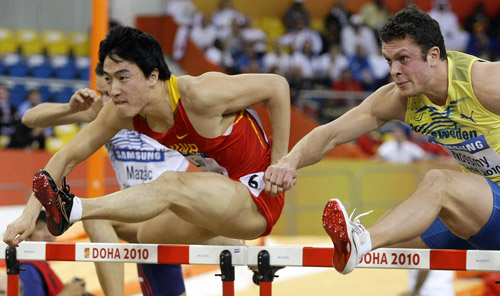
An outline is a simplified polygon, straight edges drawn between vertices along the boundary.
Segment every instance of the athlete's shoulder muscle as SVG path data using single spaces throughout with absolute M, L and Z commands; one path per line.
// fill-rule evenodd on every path
M 491 112 L 500 115 L 500 62 L 480 62 L 478 61 L 473 64 L 471 71 L 471 77 L 473 90 L 477 98 L 482 105 Z
M 384 122 L 392 120 L 399 120 L 404 121 L 406 110 L 406 105 L 407 101 L 405 97 L 401 95 L 401 94 L 395 83 L 390 83 L 381 87 L 364 100 L 362 104 L 358 106 L 368 112 L 379 121 Z

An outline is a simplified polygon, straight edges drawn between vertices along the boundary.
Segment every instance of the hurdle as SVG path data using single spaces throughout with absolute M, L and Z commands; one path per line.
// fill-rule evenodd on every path
M 231 246 L 185 245 L 138 244 L 104 243 L 59 243 L 37 242 L 23 242 L 16 248 L 8 247 L 5 243 L 0 244 L 0 259 L 5 259 L 7 265 L 8 283 L 8 296 L 17 295 L 19 276 L 19 260 L 50 261 L 105 262 L 118 262 L 160 264 L 175 264 L 220 265 L 221 274 L 215 274 L 221 277 L 222 282 L 223 296 L 234 296 L 234 266 L 257 266 L 260 281 L 259 296 L 272 296 L 273 267 L 333 267 L 331 261 L 334 249 L 330 248 L 299 246 Z M 386 248 L 372 251 L 363 257 L 358 264 L 357 268 L 410 269 L 489 271 L 500 271 L 500 251 L 413 249 L 396 249 Z

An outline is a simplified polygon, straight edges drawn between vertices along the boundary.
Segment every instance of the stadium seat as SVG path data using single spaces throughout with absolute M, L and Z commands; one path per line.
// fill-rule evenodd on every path
M 89 80 L 90 70 L 90 58 L 86 56 L 75 57 L 75 63 L 78 74 L 78 78 L 82 80 Z
M 2 55 L 7 54 L 17 53 L 17 52 L 19 48 L 18 42 L 13 31 L 11 29 L 4 27 L 0 27 L 0 56 L 4 56 Z
M 44 85 L 42 86 L 40 86 L 39 90 L 42 96 L 42 102 L 48 102 L 52 101 L 52 95 L 48 86 Z
M 54 70 L 55 77 L 60 79 L 64 79 L 71 80 L 76 78 L 76 67 L 73 60 L 69 57 L 68 56 L 58 55 L 59 56 L 54 56 L 50 59 L 50 63 L 52 67 Z
M 63 89 L 56 93 L 53 97 L 53 101 L 57 103 L 65 103 L 69 102 L 70 99 L 74 92 L 72 88 L 68 87 L 64 87 Z
M 20 55 L 18 54 L 6 54 L 3 58 L 3 64 L 5 67 L 5 74 L 9 76 L 20 77 L 24 77 L 28 76 L 28 71 L 29 71 L 28 67 L 24 62 Z
M 39 35 L 36 30 L 30 29 L 19 29 L 16 33 L 18 44 L 19 42 L 20 49 L 23 56 L 27 56 L 35 54 L 43 54 L 44 48 L 41 40 Z
M 26 63 L 28 66 L 30 70 L 32 76 L 38 78 L 48 78 L 52 77 L 52 74 L 53 70 L 51 66 L 44 55 L 31 55 L 26 58 Z
M 23 85 L 18 84 L 13 86 L 10 90 L 10 96 L 9 100 L 12 106 L 17 109 L 19 106 L 25 99 L 27 92 L 27 91 L 24 85 Z
M 70 51 L 70 44 L 65 35 L 64 32 L 57 30 L 44 30 L 42 33 L 42 42 L 46 52 L 47 56 L 64 55 L 69 55 Z
M 90 52 L 90 44 L 88 34 L 84 32 L 75 31 L 70 33 L 68 38 L 71 50 L 74 56 L 89 56 Z

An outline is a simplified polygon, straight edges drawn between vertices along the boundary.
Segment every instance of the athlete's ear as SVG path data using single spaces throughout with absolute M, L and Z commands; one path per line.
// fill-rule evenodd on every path
M 431 48 L 430 48 L 428 53 L 427 56 L 428 62 L 429 62 L 431 66 L 435 66 L 438 62 L 440 59 L 440 51 L 439 47 L 435 46 Z
M 150 87 L 154 87 L 158 81 L 159 77 L 159 72 L 157 68 L 156 68 L 150 73 L 148 81 L 149 81 L 149 85 Z

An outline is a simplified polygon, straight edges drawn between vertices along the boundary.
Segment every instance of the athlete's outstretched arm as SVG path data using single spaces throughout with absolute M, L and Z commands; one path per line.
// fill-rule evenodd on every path
M 44 168 L 52 177 L 58 186 L 61 184 L 62 177 L 68 175 L 75 166 L 86 159 L 96 151 L 110 139 L 120 130 L 124 128 L 133 129 L 132 119 L 119 118 L 118 112 L 114 108 L 114 104 L 106 104 L 96 119 L 82 129 L 70 142 L 52 157 Z M 28 236 L 34 229 L 36 218 L 39 213 L 41 206 L 36 197 L 32 193 L 21 216 L 8 226 L 3 239 L 5 243 L 11 246 L 16 246 Z
M 390 120 L 395 119 L 404 120 L 406 104 L 405 99 L 401 97 L 395 84 L 390 84 L 381 88 L 368 97 L 358 106 L 349 111 L 336 120 L 324 125 L 315 128 L 295 145 L 292 150 L 275 165 L 269 167 L 266 173 L 266 181 L 284 190 L 290 189 L 296 182 L 297 174 L 296 170 L 303 167 L 311 165 L 319 161 L 325 157 L 327 153 L 337 146 L 351 141 L 381 126 Z M 267 190 L 271 186 L 265 186 Z
M 102 106 L 102 101 L 96 93 L 95 91 L 85 88 L 77 91 L 73 94 L 68 103 L 43 103 L 27 110 L 22 119 L 22 122 L 29 127 L 46 127 L 72 123 L 89 122 L 96 118 Z

